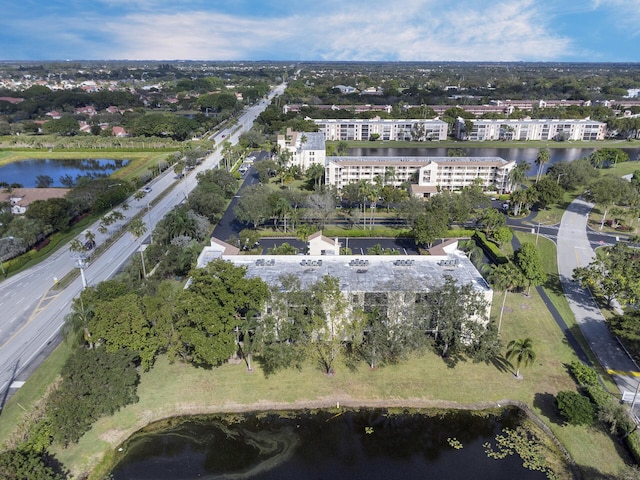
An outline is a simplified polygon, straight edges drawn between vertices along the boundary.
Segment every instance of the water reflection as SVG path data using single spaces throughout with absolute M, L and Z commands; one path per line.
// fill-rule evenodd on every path
M 537 171 L 535 162 L 540 148 L 467 148 L 460 146 L 467 156 L 476 157 L 500 157 L 506 160 L 515 160 L 519 163 L 525 162 L 530 165 L 529 175 L 535 175 Z M 414 156 L 437 157 L 446 157 L 449 149 L 444 147 L 432 148 L 424 148 L 420 147 L 414 148 L 379 147 L 370 148 L 353 148 L 349 149 L 349 155 L 360 156 Z M 596 149 L 592 148 L 550 148 L 550 161 L 545 167 L 544 172 L 551 165 L 565 161 L 571 161 L 589 156 Z M 629 156 L 630 160 L 640 160 L 640 148 L 622 148 Z
M 472 412 L 444 412 L 434 417 L 417 413 L 390 414 L 384 410 L 362 410 L 339 413 L 322 411 L 315 414 L 305 412 L 282 416 L 275 414 L 223 417 L 215 416 L 172 419 L 169 425 L 153 425 L 132 437 L 123 447 L 124 456 L 112 472 L 113 479 L 278 479 L 289 478 L 302 479 L 321 478 L 366 480 L 400 478 L 404 480 L 431 478 L 464 479 L 544 479 L 546 474 L 523 469 L 521 459 L 514 457 L 497 460 L 487 457 L 482 443 L 493 440 L 505 427 L 512 427 L 519 421 L 517 410 L 508 410 L 500 414 L 479 415 Z M 463 445 L 460 449 L 453 448 L 451 438 Z
M 53 180 L 53 187 L 66 186 L 60 181 L 63 177 L 68 176 L 75 180 L 78 176 L 90 175 L 94 177 L 109 176 L 115 171 L 127 165 L 130 160 L 98 159 L 27 159 L 0 166 L 0 181 L 10 184 L 18 183 L 27 188 L 36 187 L 37 177 L 41 175 L 50 176 Z

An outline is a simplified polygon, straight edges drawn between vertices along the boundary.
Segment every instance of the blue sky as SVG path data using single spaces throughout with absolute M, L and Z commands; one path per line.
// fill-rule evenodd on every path
M 399 61 L 525 61 L 640 62 L 640 0 L 396 0 L 110 0 L 7 0 L 3 5 L 0 21 L 0 60 L 120 59 L 143 60 L 256 60 Z

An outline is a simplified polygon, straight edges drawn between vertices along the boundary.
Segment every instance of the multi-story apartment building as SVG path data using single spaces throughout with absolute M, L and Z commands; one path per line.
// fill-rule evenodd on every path
M 456 191 L 473 184 L 480 179 L 480 185 L 487 189 L 494 189 L 500 192 L 511 191 L 510 171 L 516 166 L 516 161 L 508 161 L 498 157 L 327 157 L 325 167 L 325 183 L 340 190 L 349 184 L 363 180 L 374 182 L 378 176 L 386 184 L 399 185 L 403 183 L 411 184 L 412 195 L 425 198 L 442 191 Z
M 289 164 L 300 167 L 302 171 L 306 171 L 310 165 L 317 163 L 325 165 L 326 150 L 324 137 L 322 133 L 314 132 L 293 132 L 288 128 L 286 135 L 278 135 L 277 140 L 278 148 L 282 151 L 288 151 L 290 155 Z
M 473 141 L 498 140 L 563 140 L 576 141 L 580 140 L 587 141 L 604 140 L 606 133 L 606 123 L 585 119 L 533 119 L 529 118 L 523 119 L 466 119 L 458 118 L 454 126 L 455 138 Z M 472 130 L 467 132 L 469 121 L 473 126 Z
M 212 238 L 212 245 L 203 249 L 197 261 L 198 268 L 202 268 L 215 259 L 221 259 L 246 268 L 246 277 L 259 278 L 271 286 L 278 286 L 285 277 L 296 277 L 303 288 L 309 288 L 329 275 L 338 279 L 345 308 L 334 321 L 349 323 L 353 321 L 355 310 L 370 312 L 377 309 L 386 314 L 393 323 L 401 324 L 412 317 L 411 312 L 418 302 L 419 296 L 444 284 L 451 277 L 460 285 L 469 285 L 475 294 L 486 301 L 487 308 L 470 319 L 486 325 L 489 319 L 490 309 L 493 298 L 493 291 L 476 268 L 463 252 L 459 250 L 457 240 L 450 240 L 442 246 L 430 249 L 430 255 L 395 256 L 375 255 L 340 256 L 331 254 L 298 256 L 284 255 L 239 255 L 235 252 L 228 253 L 233 247 Z M 263 314 L 278 314 L 277 305 L 269 298 L 265 304 Z
M 509 172 L 515 167 L 516 161 L 507 161 L 498 157 L 355 157 L 348 156 L 336 157 L 327 157 L 325 151 L 325 141 L 322 133 L 296 132 L 288 130 L 286 135 L 278 135 L 278 148 L 290 152 L 290 165 L 297 165 L 304 171 L 315 163 L 325 166 L 325 184 L 341 190 L 344 186 L 363 180 L 374 183 L 380 178 L 383 183 L 397 186 L 404 183 L 411 184 L 411 190 L 414 195 L 421 197 L 428 197 L 443 190 L 456 191 L 473 184 L 480 179 L 480 185 L 487 189 L 494 189 L 500 192 L 511 191 Z
M 319 105 L 297 104 L 288 104 L 283 106 L 283 113 L 294 112 L 300 112 L 304 107 L 309 107 L 320 110 L 344 110 L 349 112 L 358 113 L 373 111 L 378 111 L 387 113 L 391 113 L 393 107 L 389 105 L 356 104 L 352 105 Z
M 380 140 L 395 141 L 409 140 L 414 141 L 437 140 L 447 140 L 448 124 L 440 119 L 386 119 L 374 118 L 372 119 L 314 119 L 313 121 L 319 126 L 319 130 L 324 134 L 324 139 L 328 141 L 351 140 L 369 140 L 376 137 Z

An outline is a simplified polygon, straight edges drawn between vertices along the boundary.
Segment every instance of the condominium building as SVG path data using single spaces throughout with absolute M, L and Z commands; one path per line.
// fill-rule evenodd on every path
M 282 151 L 288 151 L 290 155 L 289 165 L 301 167 L 302 171 L 306 171 L 310 165 L 317 163 L 325 165 L 326 149 L 324 137 L 322 133 L 314 132 L 294 132 L 288 129 L 286 135 L 278 135 L 277 140 L 277 146 Z
M 393 108 L 391 105 L 354 104 L 352 105 L 326 105 L 290 104 L 283 105 L 283 113 L 294 112 L 299 112 L 306 108 L 310 108 L 320 110 L 330 110 L 334 111 L 339 110 L 343 110 L 354 113 L 358 113 L 374 111 L 384 112 L 390 114 Z
M 351 140 L 369 140 L 373 138 L 389 141 L 410 141 L 447 140 L 448 124 L 440 119 L 381 119 L 377 117 L 372 119 L 314 119 L 320 130 L 324 135 L 324 139 L 328 141 Z
M 204 248 L 198 259 L 197 267 L 201 268 L 215 259 L 219 258 L 245 268 L 247 278 L 260 278 L 271 286 L 277 286 L 283 277 L 292 276 L 298 278 L 303 288 L 308 288 L 328 275 L 338 279 L 346 307 L 338 321 L 351 322 L 355 310 L 370 312 L 376 309 L 385 313 L 392 322 L 399 323 L 411 318 L 411 311 L 420 300 L 422 295 L 444 284 L 448 278 L 454 279 L 458 285 L 470 285 L 474 293 L 487 302 L 487 309 L 473 319 L 484 324 L 488 323 L 493 291 L 465 254 L 458 249 L 457 240 L 450 240 L 442 248 L 430 249 L 430 255 L 395 256 L 371 255 L 338 256 L 334 255 L 309 255 L 301 256 L 279 255 L 247 255 L 225 254 L 219 243 Z M 269 299 L 265 306 L 265 314 L 278 313 Z
M 499 140 L 547 140 L 587 141 L 604 140 L 606 133 L 606 123 L 585 119 L 470 119 L 464 119 L 459 117 L 456 121 L 454 128 L 456 138 L 472 141 Z M 469 121 L 472 125 L 472 130 L 467 132 Z
M 349 184 L 363 180 L 374 182 L 378 176 L 385 184 L 398 185 L 410 182 L 412 194 L 419 197 L 425 198 L 444 190 L 449 191 L 456 191 L 472 185 L 480 179 L 480 185 L 487 189 L 495 189 L 500 192 L 511 191 L 509 173 L 516 166 L 516 161 L 508 161 L 498 157 L 327 157 L 325 167 L 325 183 L 340 190 Z

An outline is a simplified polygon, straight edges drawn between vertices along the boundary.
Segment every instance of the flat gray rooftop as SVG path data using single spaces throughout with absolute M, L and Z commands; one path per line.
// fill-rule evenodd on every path
M 330 275 L 339 279 L 342 292 L 427 291 L 444 283 L 446 275 L 452 277 L 460 285 L 472 284 L 474 288 L 486 295 L 492 295 L 491 289 L 474 266 L 463 253 L 459 252 L 445 256 L 350 255 L 344 256 L 228 255 L 221 256 L 236 265 L 247 266 L 247 277 L 259 277 L 270 286 L 277 285 L 281 275 L 292 274 L 301 279 L 303 287 L 308 287 L 321 279 L 324 275 Z

